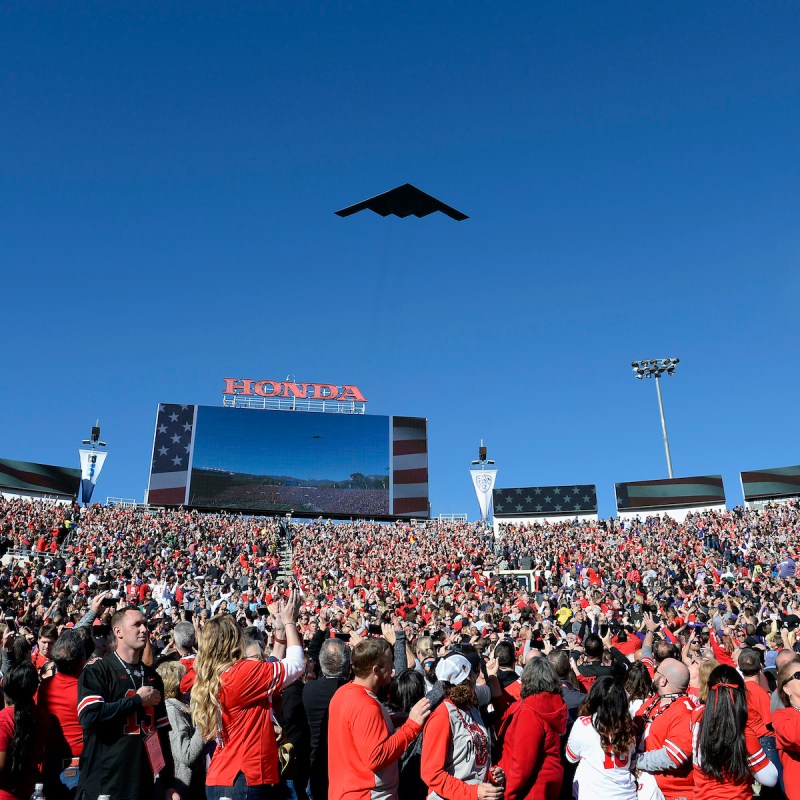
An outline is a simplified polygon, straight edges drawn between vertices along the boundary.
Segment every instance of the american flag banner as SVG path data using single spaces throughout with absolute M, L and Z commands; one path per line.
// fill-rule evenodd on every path
M 427 422 L 425 418 L 392 417 L 392 515 L 427 518 L 429 514 L 428 495 Z
M 749 500 L 797 496 L 800 495 L 800 465 L 760 470 L 746 471 L 741 472 L 740 476 L 745 500 Z
M 702 476 L 621 483 L 615 484 L 618 511 L 645 509 L 674 508 L 725 504 L 725 493 L 721 475 Z
M 597 514 L 597 498 L 595 485 L 565 485 L 556 486 L 520 487 L 494 490 L 494 517 L 512 517 L 523 516 L 528 517 L 575 514 Z
M 147 502 L 156 505 L 181 505 L 186 504 L 191 467 L 197 409 L 197 405 L 160 404 L 158 408 L 147 498 Z
M 76 497 L 80 488 L 81 470 L 44 464 L 6 459 L 0 459 L 0 488 L 15 490 L 40 492 L 50 494 Z

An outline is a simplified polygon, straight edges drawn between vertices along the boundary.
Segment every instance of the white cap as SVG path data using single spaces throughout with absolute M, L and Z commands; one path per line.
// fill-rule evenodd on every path
M 440 659 L 436 666 L 435 673 L 438 680 L 455 685 L 459 685 L 470 676 L 471 666 L 468 660 L 460 654 L 456 654 Z

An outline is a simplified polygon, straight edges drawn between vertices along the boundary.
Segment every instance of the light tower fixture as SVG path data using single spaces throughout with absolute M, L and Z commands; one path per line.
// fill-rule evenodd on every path
M 630 362 L 637 379 L 656 377 L 654 378 L 659 378 L 665 373 L 671 376 L 675 373 L 676 366 L 680 362 L 680 358 L 666 358 L 664 359 L 648 359 Z
M 496 461 L 487 459 L 487 448 L 482 439 L 480 440 L 479 453 L 478 459 L 471 462 L 474 466 L 480 465 L 482 470 L 488 465 L 494 465 Z
M 91 429 L 90 439 L 82 439 L 82 444 L 87 445 L 91 445 L 94 450 L 97 446 L 106 447 L 106 442 L 100 441 L 100 433 L 99 418 Z
M 673 471 L 663 405 L 662 395 L 660 385 L 660 379 L 663 374 L 673 376 L 680 359 L 678 358 L 665 358 L 661 359 L 644 359 L 630 362 L 636 379 L 655 378 L 656 387 L 662 431 L 669 478 L 673 479 Z

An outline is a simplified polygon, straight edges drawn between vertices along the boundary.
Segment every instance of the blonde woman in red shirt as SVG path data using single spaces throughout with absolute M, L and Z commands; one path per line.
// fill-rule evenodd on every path
M 287 601 L 279 604 L 278 616 L 285 626 L 286 640 L 277 644 L 272 655 L 281 656 L 280 648 L 285 644 L 287 654 L 281 660 L 265 661 L 246 658 L 242 630 L 230 614 L 215 615 L 203 628 L 195 663 L 196 676 L 191 697 L 192 718 L 204 741 L 218 742 L 206 775 L 206 795 L 209 800 L 229 797 L 233 800 L 262 800 L 276 796 L 280 779 L 277 744 L 272 723 L 272 697 L 302 675 L 305 667 L 302 644 L 296 625 L 300 601 L 299 593 L 292 591 Z

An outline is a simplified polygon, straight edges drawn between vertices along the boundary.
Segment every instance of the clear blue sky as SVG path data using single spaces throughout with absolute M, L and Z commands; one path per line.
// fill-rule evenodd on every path
M 365 392 L 372 412 L 428 417 L 432 513 L 478 512 L 467 470 L 482 436 L 500 467 L 499 487 L 597 482 L 601 513 L 613 512 L 613 482 L 665 476 L 654 386 L 634 379 L 628 363 L 635 358 L 679 356 L 683 362 L 664 392 L 676 476 L 722 472 L 731 501 L 739 499 L 738 470 L 800 463 L 797 365 L 800 228 L 800 5 L 793 3 L 613 3 L 356 2 L 6 3 L 0 9 L 0 248 L 4 328 L 0 456 L 77 466 L 76 446 L 98 416 L 111 451 L 95 495 L 144 496 L 157 402 L 217 404 L 224 376 L 355 383 Z M 341 220 L 332 211 L 408 180 L 471 216 L 460 224 L 440 215 L 402 220 L 365 213 Z

